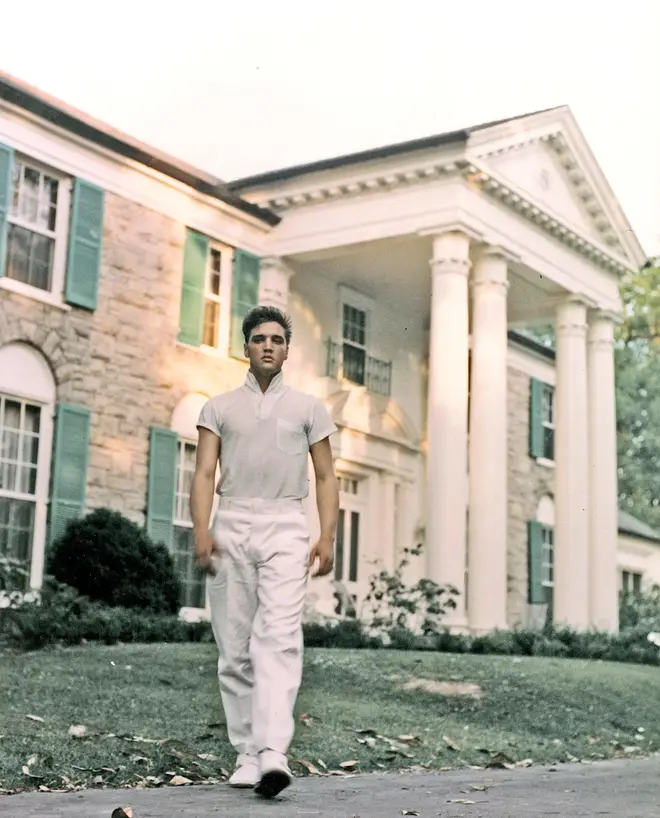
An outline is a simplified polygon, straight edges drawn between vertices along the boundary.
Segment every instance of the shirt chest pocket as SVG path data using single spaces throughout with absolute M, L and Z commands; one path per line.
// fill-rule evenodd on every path
M 284 453 L 290 455 L 297 455 L 302 454 L 306 451 L 307 445 L 307 440 L 306 436 L 299 425 L 282 419 L 277 419 L 276 433 L 278 449 Z

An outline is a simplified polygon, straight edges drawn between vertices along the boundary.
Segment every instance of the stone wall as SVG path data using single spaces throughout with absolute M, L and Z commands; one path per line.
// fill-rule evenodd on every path
M 529 455 L 529 418 L 530 376 L 509 367 L 508 372 L 508 507 L 507 608 L 507 619 L 510 626 L 530 624 L 530 607 L 527 602 L 528 596 L 528 562 L 527 525 L 529 520 L 535 519 L 540 498 L 546 494 L 554 495 L 554 468 L 537 464 Z
M 93 312 L 78 308 L 62 309 L 4 290 L 0 302 L 0 344 L 21 340 L 39 348 L 49 362 L 57 383 L 57 401 L 86 406 L 92 410 L 87 495 L 88 508 L 111 506 L 141 524 L 146 511 L 149 426 L 169 427 L 175 405 L 190 391 L 214 394 L 238 384 L 243 379 L 246 365 L 177 344 L 185 226 L 114 194 L 106 193 L 102 263 L 97 309 Z

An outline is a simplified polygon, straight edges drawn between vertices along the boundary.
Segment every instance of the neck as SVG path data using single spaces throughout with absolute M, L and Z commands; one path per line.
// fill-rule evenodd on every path
M 264 374 L 256 372 L 254 369 L 250 368 L 250 371 L 253 375 L 262 392 L 265 393 L 270 385 L 273 379 L 280 374 L 281 370 L 277 372 L 270 374 Z

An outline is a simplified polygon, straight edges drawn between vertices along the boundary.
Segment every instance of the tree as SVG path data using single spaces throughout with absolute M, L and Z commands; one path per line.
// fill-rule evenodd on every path
M 617 385 L 617 429 L 619 496 L 622 507 L 654 526 L 660 528 L 660 260 L 648 262 L 641 270 L 624 282 L 621 289 L 625 318 L 619 329 L 615 354 Z

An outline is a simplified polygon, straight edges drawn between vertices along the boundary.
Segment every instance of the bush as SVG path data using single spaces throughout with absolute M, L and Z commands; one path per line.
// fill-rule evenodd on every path
M 47 577 L 36 602 L 15 599 L 8 608 L 0 611 L 0 631 L 9 645 L 26 650 L 38 649 L 54 644 L 74 645 L 86 642 L 101 642 L 105 644 L 161 642 L 189 642 L 212 641 L 211 625 L 207 622 L 188 623 L 174 615 L 166 615 L 118 607 L 110 607 L 82 596 L 76 590 L 61 583 L 51 577 Z
M 174 570 L 172 560 L 165 546 L 153 544 L 144 530 L 118 512 L 106 509 L 99 509 L 80 519 L 70 522 L 64 534 L 54 543 L 49 556 L 47 572 L 61 582 L 75 589 L 82 595 L 110 606 L 141 609 L 157 613 L 175 613 L 179 610 L 181 587 Z

